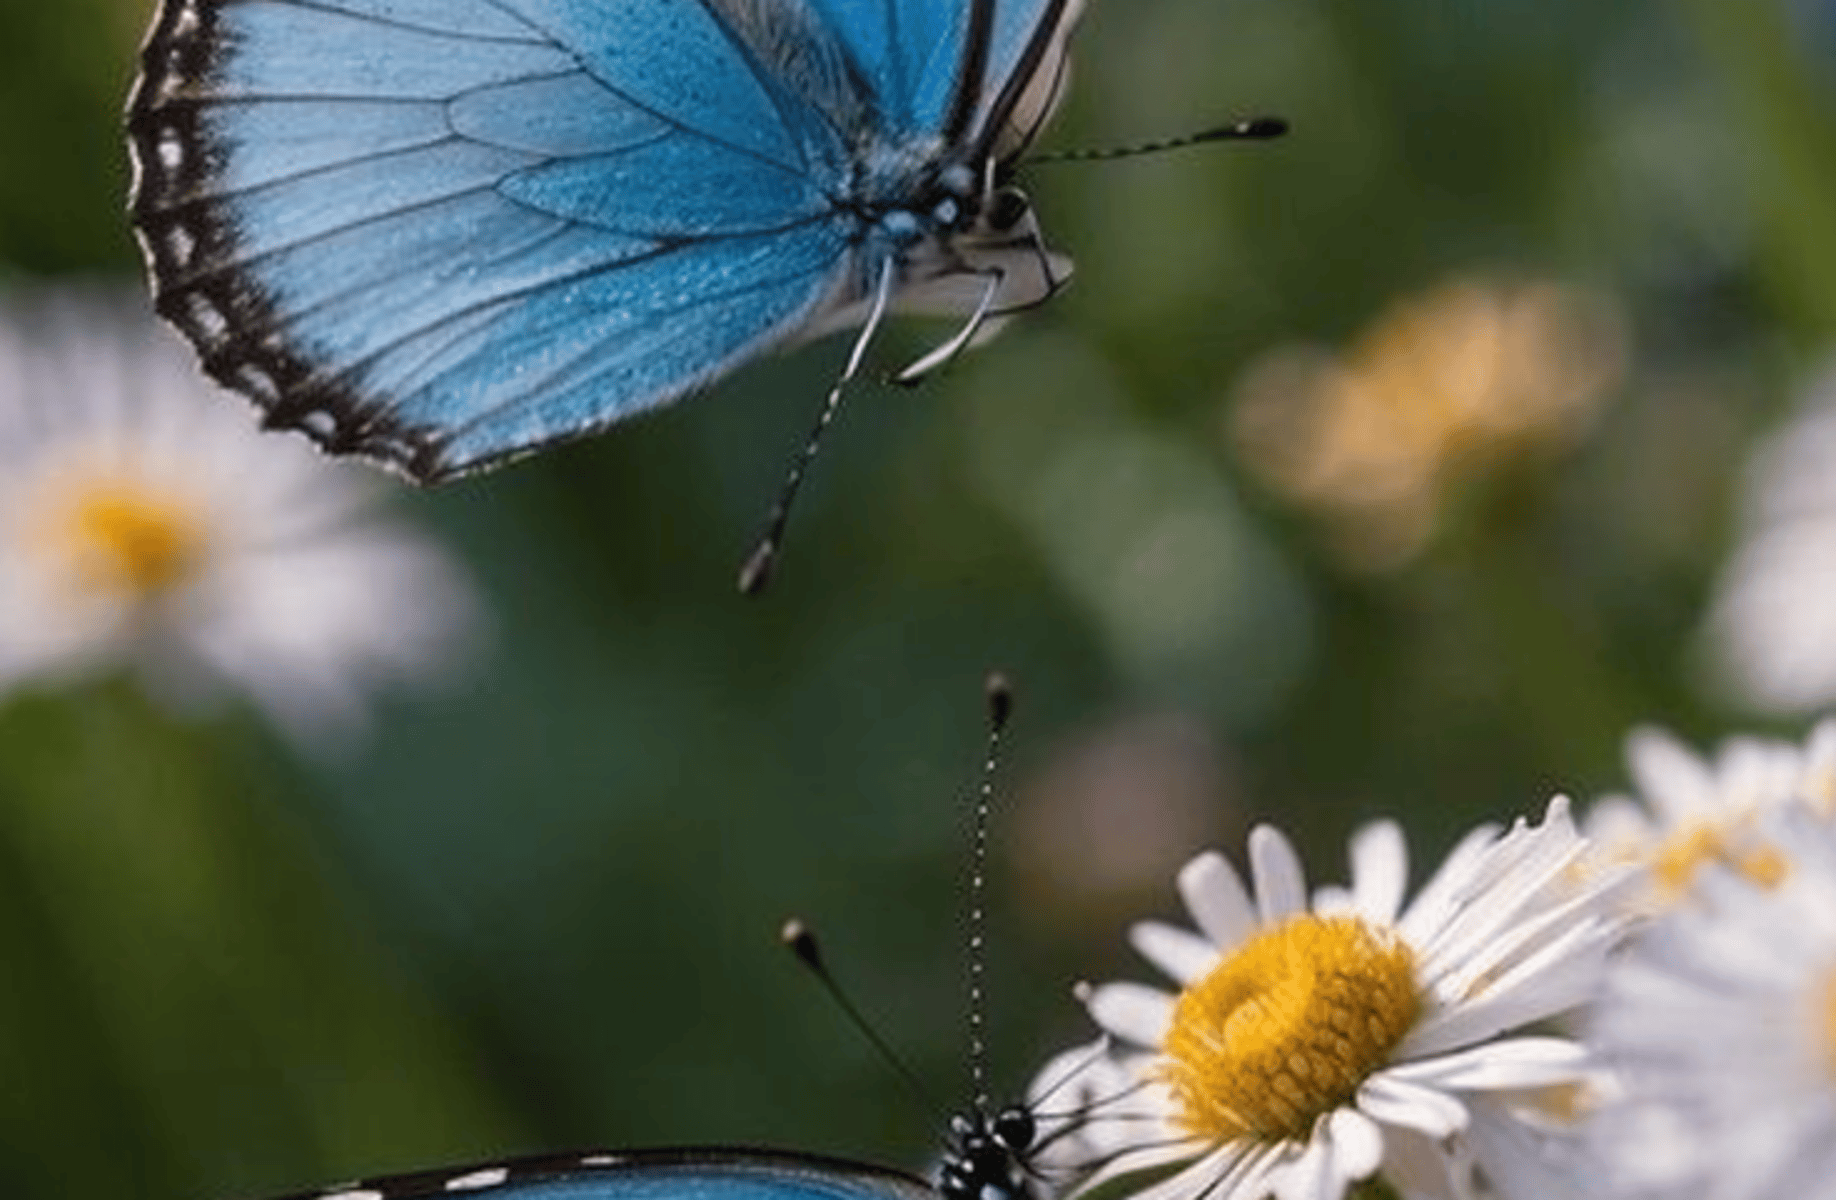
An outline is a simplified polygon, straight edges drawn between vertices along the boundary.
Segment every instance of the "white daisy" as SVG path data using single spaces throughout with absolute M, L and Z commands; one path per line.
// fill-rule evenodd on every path
M 1740 536 L 1723 568 L 1701 633 L 1708 660 L 1724 685 L 1762 710 L 1783 714 L 1816 712 L 1836 701 L 1836 609 L 1827 599 L 1836 580 L 1836 477 L 1828 468 L 1836 449 L 1836 370 L 1828 370 L 1808 391 L 1797 414 L 1752 453 L 1743 489 Z
M 1467 836 L 1405 909 L 1406 851 L 1400 828 L 1386 821 L 1364 828 L 1351 843 L 1352 887 L 1323 889 L 1309 901 L 1297 853 L 1275 829 L 1260 826 L 1248 840 L 1253 889 L 1216 853 L 1201 854 L 1181 871 L 1177 884 L 1199 932 L 1148 921 L 1130 931 L 1134 947 L 1182 987 L 1177 995 L 1137 983 L 1109 983 L 1087 991 L 1087 1006 L 1114 1046 L 1067 1103 L 1050 1096 L 1077 1061 L 1076 1051 L 1056 1059 L 1034 1086 L 1046 1113 L 1077 1109 L 1065 1125 L 1048 1122 L 1043 1165 L 1049 1170 L 1100 1164 L 1083 1191 L 1151 1180 L 1135 1194 L 1143 1200 L 1333 1200 L 1373 1174 L 1403 1196 L 1557 1196 L 1567 1177 L 1545 1153 L 1560 1126 L 1528 1118 L 1554 1095 L 1589 1083 L 1591 1069 L 1582 1046 L 1564 1037 L 1501 1036 L 1589 1001 L 1621 924 L 1612 911 L 1623 874 L 1574 872 L 1585 846 L 1558 798 L 1540 826 L 1485 827 Z
M 1730 738 L 1709 761 L 1670 735 L 1654 728 L 1637 729 L 1627 740 L 1626 754 L 1637 794 L 1604 797 L 1588 814 L 1583 824 L 1597 862 L 1634 863 L 1650 868 L 1651 886 L 1634 899 L 1643 911 L 1660 911 L 1688 892 L 1701 866 L 1715 862 L 1763 884 L 1782 876 L 1785 856 L 1766 829 L 1767 818 L 1784 809 L 1799 805 L 1825 818 L 1836 817 L 1836 720 L 1821 723 L 1803 745 L 1753 737 Z
M 376 513 L 374 477 L 324 461 L 298 440 L 261 434 L 246 407 L 215 391 L 171 335 L 125 295 L 72 291 L 0 300 L 0 692 L 122 669 L 136 673 L 158 698 L 189 703 L 229 690 L 243 693 L 289 734 L 311 742 L 360 724 L 371 685 L 439 668 L 465 646 L 478 614 L 469 587 L 454 563 L 423 535 Z
M 1698 883 L 1704 903 L 1676 908 L 1650 927 L 1612 967 L 1594 1017 L 1592 1043 L 1618 1070 L 1623 1095 L 1595 1118 L 1596 1145 L 1617 1195 L 1684 1200 L 1788 1200 L 1831 1195 L 1836 1183 L 1836 832 L 1800 810 L 1782 817 L 1776 839 L 1791 850 L 1786 878 L 1768 888 L 1735 872 L 1711 869 Z

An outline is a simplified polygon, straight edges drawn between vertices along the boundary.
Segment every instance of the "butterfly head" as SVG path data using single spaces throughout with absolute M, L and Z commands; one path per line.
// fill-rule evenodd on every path
M 1037 1139 L 1037 1124 L 1030 1110 L 1020 1106 L 1007 1107 L 991 1118 L 981 1111 L 955 1117 L 951 1122 L 949 1139 L 938 1174 L 937 1189 L 943 1200 L 1022 1200 L 1030 1194 L 1025 1181 L 1031 1175 L 1027 1161 Z

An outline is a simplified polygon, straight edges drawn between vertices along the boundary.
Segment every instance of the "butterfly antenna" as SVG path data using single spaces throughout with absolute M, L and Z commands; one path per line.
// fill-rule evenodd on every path
M 1172 138 L 1117 147 L 1053 152 L 1029 157 L 1026 165 L 1049 163 L 1106 161 L 1159 153 L 1201 144 L 1224 141 L 1263 141 L 1278 138 L 1288 133 L 1290 128 L 1288 122 L 1278 117 L 1259 117 Z
M 890 258 L 883 269 L 867 319 L 855 341 L 844 368 L 829 391 L 808 436 L 792 462 L 783 485 L 766 522 L 764 531 L 739 572 L 738 587 L 742 594 L 752 596 L 761 595 L 770 580 L 784 537 L 792 506 L 817 455 L 823 438 L 838 412 L 847 387 L 858 373 L 867 348 L 880 326 L 890 299 L 895 269 L 895 263 Z
M 815 977 L 851 1024 L 906 1083 L 923 1104 L 937 1115 L 945 1111 L 936 1098 L 858 1009 L 830 971 L 815 934 L 802 919 L 792 918 L 783 923 L 780 939 L 803 966 Z
M 985 756 L 972 821 L 972 838 L 967 921 L 967 1014 L 969 1037 L 969 1066 L 973 1111 L 985 1116 L 990 1105 L 987 1084 L 985 1025 L 986 997 L 986 926 L 985 903 L 989 829 L 993 805 L 993 782 L 999 759 L 1001 740 L 1013 710 L 1013 692 L 1005 676 L 996 671 L 987 677 L 985 687 L 989 725 Z

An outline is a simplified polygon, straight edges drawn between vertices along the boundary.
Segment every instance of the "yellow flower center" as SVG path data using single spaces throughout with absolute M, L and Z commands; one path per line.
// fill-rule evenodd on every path
M 1380 1066 L 1414 1023 L 1420 1010 L 1409 947 L 1392 933 L 1350 916 L 1322 917 L 1303 915 L 1257 935 L 1179 996 L 1164 1044 L 1164 1077 L 1179 1104 L 1179 1123 L 1194 1135 L 1214 1142 L 1246 1137 L 1269 1140 L 1307 1137 L 1316 1118 L 1348 1102 L 1361 1082 Z
M 148 601 L 177 587 L 193 575 L 206 554 L 206 529 L 194 507 L 181 497 L 156 490 L 137 481 L 91 479 L 66 488 L 48 508 L 50 519 L 41 525 L 47 543 L 70 564 L 72 580 L 80 590 L 114 594 L 133 601 Z
M 1777 847 L 1756 838 L 1743 838 L 1733 831 L 1710 824 L 1698 824 L 1685 827 L 1659 845 L 1652 857 L 1652 871 L 1662 890 L 1670 897 L 1678 897 L 1687 892 L 1701 866 L 1717 863 L 1738 873 L 1762 888 L 1771 888 L 1781 882 L 1788 872 L 1789 862 Z

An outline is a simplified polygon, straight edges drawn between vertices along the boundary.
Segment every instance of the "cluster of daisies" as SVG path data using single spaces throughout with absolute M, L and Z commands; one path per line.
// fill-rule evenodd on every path
M 1266 825 L 1249 836 L 1247 882 L 1217 853 L 1200 854 L 1179 873 L 1178 888 L 1195 929 L 1147 921 L 1131 929 L 1133 947 L 1172 982 L 1170 987 L 1115 981 L 1081 991 L 1101 1036 L 1054 1059 L 1030 1089 L 1043 1129 L 1035 1166 L 1077 1195 L 1160 1200 L 1334 1200 L 1342 1196 L 1465 1198 L 1795 1198 L 1836 1194 L 1836 720 L 1819 727 L 1804 746 L 1741 739 L 1707 763 L 1664 734 L 1644 730 L 1629 742 L 1637 795 L 1602 800 L 1577 827 L 1566 798 L 1553 800 L 1539 822 L 1472 831 L 1409 900 L 1405 838 L 1393 822 L 1370 824 L 1350 841 L 1350 885 L 1309 888 L 1293 845 Z
M 378 685 L 428 676 L 454 662 L 477 627 L 478 605 L 461 569 L 430 539 L 382 510 L 374 471 L 329 464 L 300 440 L 261 434 L 246 405 L 216 394 L 178 339 L 154 319 L 140 293 L 92 288 L 0 296 L 0 693 L 128 671 L 164 702 L 188 710 L 239 694 L 304 746 L 320 746 L 363 723 L 367 694 Z

